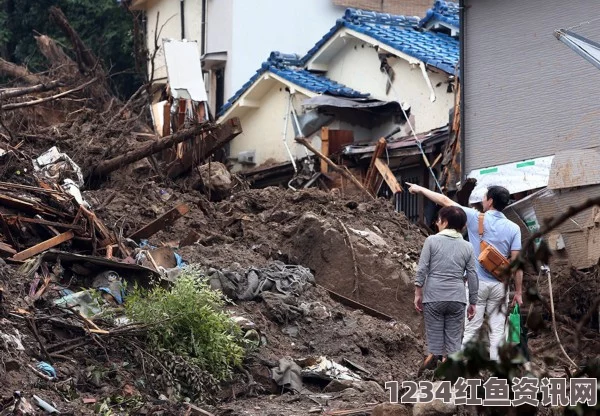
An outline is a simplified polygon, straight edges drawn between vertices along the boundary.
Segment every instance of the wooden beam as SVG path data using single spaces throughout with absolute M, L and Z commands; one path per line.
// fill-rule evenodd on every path
M 359 302 L 355 300 L 346 297 L 332 290 L 318 284 L 316 285 L 326 290 L 329 294 L 331 298 L 347 306 L 357 309 L 361 309 L 367 314 L 377 318 L 393 322 L 394 318 L 384 313 L 374 309 Z
M 168 101 L 163 107 L 163 123 L 162 130 L 163 131 L 159 132 L 162 137 L 170 136 L 171 132 L 171 105 Z
M 371 198 L 373 198 L 372 196 L 356 177 L 349 172 L 347 168 L 342 168 L 337 165 L 332 161 L 321 153 L 310 144 L 307 139 L 303 138 L 295 138 L 296 142 L 301 143 L 322 160 L 323 160 L 335 171 L 339 173 L 347 179 L 349 180 L 356 186 Z
M 21 222 L 30 223 L 48 226 L 72 230 L 83 231 L 83 227 L 77 225 L 71 224 L 66 224 L 57 222 L 49 221 L 41 219 L 24 217 L 16 215 L 18 216 L 6 216 L 6 220 L 10 223 L 17 222 Z
M 440 153 L 436 158 L 431 165 L 432 170 L 437 164 L 438 164 L 441 159 L 443 155 L 443 153 Z
M 159 140 L 153 141 L 149 144 L 141 148 L 133 150 L 111 159 L 102 161 L 92 168 L 91 173 L 92 178 L 106 175 L 116 170 L 175 145 L 189 139 L 195 137 L 204 132 L 212 129 L 212 125 L 208 123 L 201 123 L 190 128 L 165 137 Z
M 177 220 L 188 213 L 190 209 L 186 204 L 180 204 L 158 218 L 127 237 L 136 240 L 146 239 L 150 237 L 166 227 L 172 225 Z
M 0 254 L 8 254 L 8 256 L 12 256 L 16 254 L 17 252 L 13 247 L 5 243 L 1 242 L 0 243 Z
M 329 156 L 329 128 L 327 127 L 322 127 L 321 132 L 321 150 L 324 156 Z M 328 171 L 328 166 L 326 161 L 325 160 L 321 160 L 320 168 L 320 172 L 326 174 Z
M 365 186 L 375 197 L 376 189 L 374 189 L 374 184 L 376 177 L 375 165 L 375 161 L 382 156 L 387 144 L 386 140 L 382 136 L 378 141 L 375 149 L 372 156 L 369 167 L 367 171 L 365 182 Z
M 402 192 L 402 187 L 398 182 L 395 176 L 391 171 L 386 163 L 381 159 L 376 159 L 375 164 L 377 169 L 387 184 L 394 194 L 399 193 L 397 192 Z
M 72 239 L 74 235 L 72 231 L 68 231 L 61 234 L 18 253 L 11 257 L 15 260 L 25 260 L 38 254 L 51 248 L 61 244 Z

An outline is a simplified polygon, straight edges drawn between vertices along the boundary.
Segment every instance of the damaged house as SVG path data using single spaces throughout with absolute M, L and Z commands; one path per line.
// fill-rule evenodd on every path
M 590 16 L 600 15 L 600 3 L 578 0 L 570 2 L 536 0 L 526 1 L 462 0 L 462 27 L 469 37 L 462 45 L 462 115 L 463 171 L 467 177 L 477 179 L 477 184 L 468 202 L 479 203 L 488 185 L 503 185 L 519 200 L 508 209 L 507 216 L 522 226 L 524 239 L 546 219 L 565 211 L 568 207 L 600 194 L 600 157 L 597 134 L 600 124 L 597 100 L 600 75 L 597 44 L 600 40 L 600 25 L 589 24 Z M 557 228 L 546 240 L 558 255 L 566 257 L 572 266 L 584 268 L 596 265 L 600 256 L 600 215 L 592 208 Z
M 296 162 L 309 155 L 304 147 L 295 143 L 294 138 L 298 136 L 309 138 L 314 146 L 324 154 L 350 167 L 357 177 L 363 176 L 372 158 L 378 139 L 385 138 L 385 162 L 398 178 L 424 184 L 432 177 L 426 165 L 439 160 L 448 136 L 450 113 L 455 105 L 456 70 L 459 56 L 458 33 L 458 10 L 455 3 L 437 1 L 423 19 L 352 9 L 348 9 L 331 30 L 303 57 L 273 53 L 257 72 L 219 111 L 219 120 L 240 117 L 245 131 L 230 143 L 229 156 L 235 170 L 248 175 L 252 179 L 261 178 L 263 185 L 272 183 L 263 178 L 292 175 L 301 167 Z M 415 221 L 423 219 L 423 209 L 411 195 L 404 194 L 397 199 L 398 208 L 404 210 Z M 377 189 L 390 196 L 392 192 L 384 185 Z M 320 172 L 327 175 L 329 171 L 323 163 Z

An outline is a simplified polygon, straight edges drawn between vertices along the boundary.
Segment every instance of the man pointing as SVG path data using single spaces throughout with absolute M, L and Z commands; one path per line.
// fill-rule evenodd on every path
M 475 252 L 475 257 L 479 258 L 481 251 L 481 241 L 492 246 L 504 256 L 513 260 L 517 257 L 521 248 L 521 234 L 519 226 L 507 219 L 502 212 L 509 202 L 510 196 L 509 192 L 506 188 L 498 186 L 489 187 L 482 201 L 484 215 L 474 209 L 461 206 L 446 196 L 415 184 L 408 183 L 410 193 L 422 195 L 435 203 L 444 207 L 453 205 L 460 206 L 467 215 L 467 227 L 469 239 Z M 499 361 L 498 348 L 503 339 L 506 316 L 506 310 L 502 306 L 507 300 L 504 284 L 477 261 L 476 268 L 479 281 L 478 301 L 475 318 L 466 322 L 463 346 L 476 336 L 483 322 L 484 314 L 488 314 L 489 324 L 490 360 Z M 521 269 L 514 274 L 515 290 L 512 306 L 516 303 L 522 306 L 522 287 L 523 273 Z

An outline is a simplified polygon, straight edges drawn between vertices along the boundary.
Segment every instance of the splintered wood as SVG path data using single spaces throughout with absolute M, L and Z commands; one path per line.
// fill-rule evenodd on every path
M 58 186 L 39 181 L 39 187 L 27 185 L 0 182 L 0 256 L 15 261 L 24 261 L 45 251 L 68 242 L 79 251 L 94 253 L 97 249 L 105 249 L 110 245 L 116 244 L 124 258 L 130 252 L 119 242 L 114 234 L 98 219 L 94 213 L 78 204 L 72 195 L 65 192 Z

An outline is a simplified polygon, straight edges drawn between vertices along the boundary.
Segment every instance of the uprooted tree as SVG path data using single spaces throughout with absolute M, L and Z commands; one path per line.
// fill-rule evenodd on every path
M 5 88 L 0 88 L 0 145 L 18 159 L 24 156 L 19 151 L 20 144 L 24 141 L 40 152 L 53 145 L 57 145 L 79 163 L 85 171 L 87 178 L 103 178 L 113 171 L 146 158 L 152 158 L 150 165 L 162 176 L 153 155 L 187 140 L 202 140 L 201 151 L 194 153 L 196 162 L 202 161 L 242 131 L 239 122 L 235 120 L 222 126 L 217 126 L 210 122 L 188 123 L 173 134 L 161 139 L 152 130 L 148 108 L 152 88 L 149 82 L 141 86 L 125 103 L 111 89 L 111 74 L 102 61 L 85 43 L 60 8 L 53 6 L 48 9 L 50 20 L 72 47 L 68 50 L 50 36 L 40 34 L 33 36 L 39 52 L 47 61 L 47 71 L 33 72 L 27 67 L 0 58 L 0 76 L 12 80 Z M 0 172 L 1 177 L 8 172 Z

